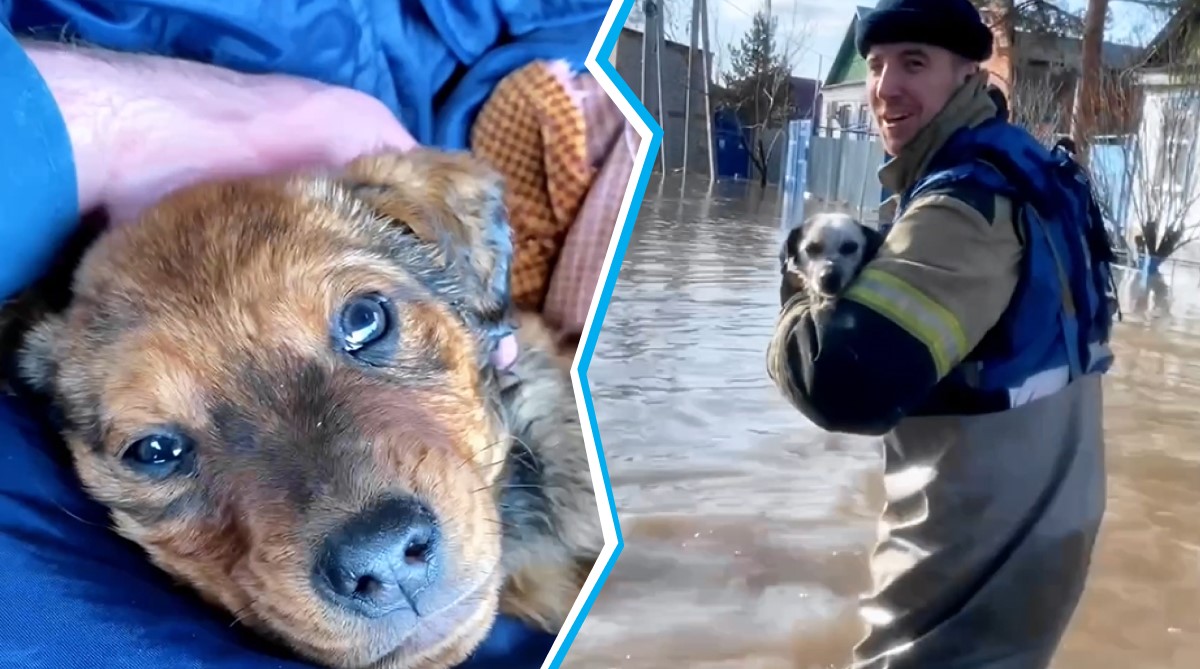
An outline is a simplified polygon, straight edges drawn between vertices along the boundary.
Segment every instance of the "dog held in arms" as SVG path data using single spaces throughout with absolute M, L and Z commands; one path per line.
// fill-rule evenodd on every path
M 830 305 L 848 286 L 863 268 L 877 253 L 883 242 L 883 236 L 877 231 L 864 225 L 848 214 L 840 212 L 823 212 L 812 215 L 800 225 L 787 230 L 780 252 L 780 268 L 785 280 L 780 289 L 784 296 L 802 291 L 806 293 L 813 309 L 821 311 Z
M 364 157 L 337 174 L 304 174 L 203 184 L 169 196 L 133 223 L 85 233 L 41 283 L 0 311 L 0 350 L 8 359 L 0 385 L 38 403 L 69 450 L 85 490 L 109 509 L 117 532 L 141 546 L 156 564 L 255 630 L 314 662 L 338 668 L 404 669 L 450 667 L 466 659 L 486 636 L 498 609 L 554 634 L 560 629 L 602 547 L 603 539 L 566 358 L 535 315 L 515 314 L 508 297 L 512 240 L 499 176 L 466 154 L 421 151 Z M 511 368 L 498 370 L 488 357 L 497 340 L 517 326 L 521 352 Z

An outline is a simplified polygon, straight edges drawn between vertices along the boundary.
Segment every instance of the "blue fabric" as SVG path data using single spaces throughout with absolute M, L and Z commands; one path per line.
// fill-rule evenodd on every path
M 148 0 L 104 3 L 64 0 L 0 0 L 0 21 L 15 34 L 72 38 L 103 47 L 201 60 L 240 71 L 288 73 L 357 89 L 379 98 L 393 110 L 421 143 L 452 149 L 468 148 L 470 125 L 495 84 L 508 73 L 536 59 L 562 59 L 581 69 L 607 10 L 610 0 L 299 0 L 267 2 L 244 0 Z M 299 669 L 308 665 L 287 659 L 228 625 L 228 620 L 152 569 L 137 549 L 110 532 L 103 510 L 82 495 L 68 462 L 53 452 L 20 407 L 0 398 L 0 565 L 0 669 L 151 669 L 156 667 L 222 669 Z M 0 137 L 0 300 L 22 288 L 43 268 L 79 213 L 69 138 L 47 89 L 7 32 L 0 34 Z M 543 662 L 554 640 L 501 616 L 488 640 L 464 669 L 537 667 Z
M 468 148 L 470 124 L 493 88 L 508 73 L 536 59 L 564 59 L 576 69 L 582 68 L 610 4 L 609 0 L 227 0 L 152 0 L 92 2 L 81 0 L 0 0 L 13 33 L 71 37 L 111 49 L 153 53 L 198 60 L 245 72 L 287 73 L 357 89 L 382 100 L 398 115 L 420 143 L 454 149 Z
M 1025 130 L 998 117 L 973 128 L 961 129 L 934 157 L 928 174 L 901 197 L 900 210 L 924 192 L 958 183 L 972 183 L 1011 198 L 1020 212 L 1017 221 L 1025 249 L 1021 275 L 1012 302 L 996 326 L 956 373 L 970 369 L 968 384 L 985 392 L 1007 391 L 1042 371 L 1067 367 L 1071 381 L 1088 372 L 1106 372 L 1113 363 L 1108 345 L 1112 324 L 1111 304 L 1115 297 L 1111 266 L 1113 258 L 1104 222 L 1083 169 L 1064 150 L 1048 150 Z
M 36 276 L 49 261 L 55 249 L 66 237 L 77 219 L 78 197 L 70 139 L 53 97 L 31 62 L 10 34 L 0 29 L 0 143 L 0 242 L 0 304 Z

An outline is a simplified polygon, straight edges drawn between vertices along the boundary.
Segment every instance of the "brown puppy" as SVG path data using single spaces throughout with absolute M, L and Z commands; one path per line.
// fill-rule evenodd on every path
M 71 273 L 69 261 L 0 317 L 3 353 L 17 352 L 11 387 L 46 400 L 88 492 L 110 508 L 118 532 L 145 548 L 151 559 L 246 624 L 316 662 L 333 667 L 395 669 L 448 666 L 464 660 L 485 636 L 498 607 L 554 633 L 561 626 L 604 542 L 567 368 L 534 317 L 521 316 L 522 352 L 512 370 L 495 370 L 487 360 L 491 345 L 514 325 L 508 298 L 508 268 L 512 250 L 498 177 L 465 155 L 421 151 L 361 159 L 339 175 L 255 179 L 203 185 L 170 196 L 135 223 L 101 233 Z

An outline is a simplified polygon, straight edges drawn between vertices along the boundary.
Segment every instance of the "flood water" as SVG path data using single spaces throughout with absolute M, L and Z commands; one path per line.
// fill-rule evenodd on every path
M 853 606 L 868 583 L 866 560 L 881 504 L 878 448 L 872 439 L 824 434 L 791 408 L 765 377 L 764 355 L 778 307 L 776 252 L 778 199 L 773 193 L 757 197 L 736 186 L 718 186 L 710 198 L 703 183 L 683 197 L 677 183 L 651 180 L 588 374 L 626 545 L 563 665 L 569 669 L 603 668 L 798 669 L 840 667 L 861 633 Z M 1200 273 L 1165 268 L 1169 286 L 1147 291 L 1131 276 L 1122 286 L 1125 321 L 1117 327 L 1117 366 L 1106 382 L 1109 505 L 1087 592 L 1054 664 L 1057 669 L 1176 669 L 1200 667 L 1200 439 Z

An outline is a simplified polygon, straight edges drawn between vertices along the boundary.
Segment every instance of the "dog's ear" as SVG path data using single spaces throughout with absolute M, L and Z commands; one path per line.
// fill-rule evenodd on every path
M 788 231 L 780 248 L 779 256 L 780 270 L 786 272 L 788 260 L 798 255 L 799 246 L 804 233 L 804 224 L 799 224 L 794 226 Z
M 864 265 L 872 260 L 878 253 L 885 239 L 884 235 L 874 228 L 863 225 L 862 227 L 864 236 L 864 250 L 862 264 Z
M 499 173 L 467 153 L 421 149 L 406 153 L 386 153 L 363 157 L 350 164 L 343 173 L 342 181 L 358 199 L 366 203 L 379 214 L 406 228 L 420 240 L 438 246 L 446 266 L 462 284 L 463 307 L 495 338 L 510 333 L 513 326 L 510 274 L 514 247 L 504 196 L 504 183 Z
M 0 390 L 47 400 L 53 394 L 57 365 L 56 343 L 62 339 L 60 332 L 65 325 L 64 313 L 72 301 L 74 276 L 85 255 L 109 226 L 109 218 L 102 212 L 95 212 L 84 217 L 56 252 L 55 259 L 38 280 L 17 296 L 0 305 Z

